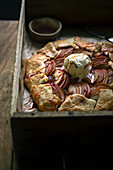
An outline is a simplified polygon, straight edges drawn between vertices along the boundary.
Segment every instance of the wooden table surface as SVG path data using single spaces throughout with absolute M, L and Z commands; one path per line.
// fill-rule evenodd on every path
M 0 170 L 10 170 L 12 165 L 12 141 L 11 137 L 10 120 L 10 109 L 11 97 L 12 87 L 13 77 L 14 63 L 16 44 L 17 31 L 18 25 L 18 21 L 0 21 Z

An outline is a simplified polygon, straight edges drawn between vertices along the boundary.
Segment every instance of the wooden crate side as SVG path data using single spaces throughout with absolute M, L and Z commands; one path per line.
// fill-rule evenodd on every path
M 112 11 L 113 1 L 109 0 L 107 1 L 99 0 L 101 1 L 95 0 L 83 0 L 85 1 L 79 0 L 61 0 L 63 1 L 56 0 L 55 2 L 52 0 L 31 0 L 27 0 L 26 3 L 26 17 L 28 22 L 32 19 L 41 16 L 49 16 L 58 18 L 64 25 L 64 23 L 69 24 L 98 24 L 98 25 L 102 24 L 106 25 L 107 24 L 111 24 L 111 22 L 113 19 L 113 15 Z
M 50 154 L 51 155 L 61 155 L 64 153 L 69 155 L 69 154 L 73 153 L 76 155 L 82 155 L 89 154 L 87 155 L 93 154 L 91 155 L 102 154 L 110 150 L 110 152 L 113 151 L 112 143 L 113 141 L 112 133 L 113 129 L 113 115 L 109 116 L 108 115 L 100 116 L 77 116 L 71 115 L 73 116 L 67 116 L 55 117 L 51 116 L 45 117 L 41 116 L 37 117 L 26 117 L 20 118 L 22 117 L 16 116 L 12 117 L 11 121 L 13 138 L 15 151 L 19 158 L 20 157 L 33 157 Z M 103 149 L 104 146 L 104 151 Z
M 21 83 L 19 82 L 20 80 L 21 63 L 22 52 L 23 44 L 24 33 L 25 17 L 25 0 L 22 0 L 22 2 L 20 16 L 18 28 L 17 43 L 16 48 L 15 63 L 14 69 L 13 82 L 12 92 L 11 107 L 10 113 L 12 117 L 13 114 L 16 110 L 18 102 L 18 97 L 20 89 L 19 84 Z

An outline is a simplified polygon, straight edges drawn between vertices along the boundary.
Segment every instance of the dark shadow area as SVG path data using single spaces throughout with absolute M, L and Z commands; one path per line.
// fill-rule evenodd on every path
M 18 20 L 19 19 L 20 11 L 21 4 L 21 0 L 10 0 L 12 1 L 6 0 L 2 0 L 0 6 L 0 20 Z

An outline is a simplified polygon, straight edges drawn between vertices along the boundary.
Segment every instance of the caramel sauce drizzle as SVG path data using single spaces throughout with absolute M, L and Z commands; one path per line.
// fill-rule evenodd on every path
M 42 74 L 40 73 L 44 73 L 40 70 L 42 70 L 46 67 L 41 67 L 43 68 L 39 68 L 41 69 L 33 73 L 30 73 L 27 77 L 28 79 L 33 76 L 39 73 Z

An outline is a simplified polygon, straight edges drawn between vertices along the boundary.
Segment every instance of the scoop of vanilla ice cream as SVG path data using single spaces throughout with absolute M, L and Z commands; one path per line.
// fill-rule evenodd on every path
M 91 62 L 90 58 L 85 54 L 82 53 L 78 54 L 72 54 L 65 58 L 64 63 L 64 67 L 65 69 L 71 76 L 76 77 L 82 78 L 86 76 L 91 70 L 92 66 L 91 67 Z

